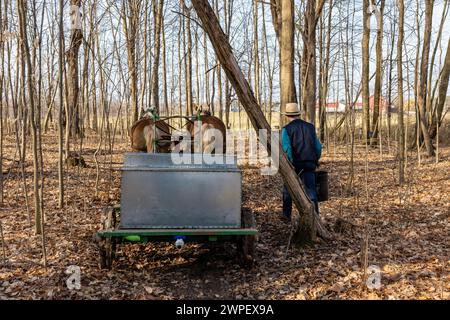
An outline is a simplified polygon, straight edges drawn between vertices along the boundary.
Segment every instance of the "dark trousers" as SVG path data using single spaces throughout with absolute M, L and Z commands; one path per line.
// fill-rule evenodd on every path
M 300 177 L 303 183 L 306 188 L 306 191 L 310 199 L 314 202 L 316 213 L 319 214 L 318 198 L 317 194 L 316 185 L 316 178 L 315 173 L 316 165 L 312 163 L 307 163 L 294 167 L 297 174 L 302 171 Z M 288 218 L 292 217 L 291 216 L 292 210 L 292 198 L 290 194 L 286 185 L 285 185 L 283 189 L 283 215 Z

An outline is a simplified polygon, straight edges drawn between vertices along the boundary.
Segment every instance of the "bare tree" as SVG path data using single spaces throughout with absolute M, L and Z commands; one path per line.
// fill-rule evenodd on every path
M 363 139 L 367 140 L 369 137 L 370 122 L 369 105 L 369 75 L 370 71 L 369 60 L 369 55 L 370 27 L 369 23 L 370 19 L 370 15 L 369 0 L 363 0 L 363 27 L 362 50 L 362 92 L 363 114 Z
M 160 102 L 159 99 L 159 69 L 160 63 L 161 43 L 162 23 L 163 7 L 164 1 L 160 0 L 158 1 L 153 1 L 154 28 L 154 48 L 153 73 L 151 84 L 153 106 L 159 111 Z
M 318 22 L 321 16 L 325 1 L 326 0 L 312 0 L 306 2 L 306 8 L 304 16 L 304 26 L 301 32 L 303 40 L 302 69 L 301 67 L 302 76 L 301 78 L 303 82 L 302 84 L 303 94 L 302 93 L 303 102 L 302 100 L 303 109 L 306 113 L 306 119 L 315 125 L 316 111 L 316 96 L 317 88 L 316 90 L 317 73 L 316 58 L 317 60 L 316 51 L 316 31 Z
M 63 121 L 64 99 L 64 74 L 63 76 L 64 68 L 64 47 L 63 42 L 64 32 L 63 27 L 64 1 L 60 0 L 59 5 L 59 35 L 58 39 L 59 47 L 59 101 L 58 124 L 58 172 L 59 192 L 58 203 L 60 208 L 63 208 L 64 204 L 64 182 L 63 159 Z
M 426 103 L 427 99 L 427 88 L 429 61 L 429 57 L 431 37 L 432 25 L 433 9 L 434 1 L 425 1 L 425 25 L 423 42 L 421 63 L 420 66 L 420 78 L 418 92 L 418 103 L 419 119 L 421 132 L 428 156 L 434 156 L 434 150 L 429 132 L 428 122 L 426 113 L 427 113 Z
M 328 0 L 328 9 L 327 28 L 325 33 L 325 26 L 321 27 L 321 35 L 326 33 L 326 37 L 325 44 L 323 44 L 323 39 L 321 39 L 320 46 L 320 50 L 319 59 L 320 63 L 319 84 L 319 134 L 321 141 L 325 141 L 326 117 L 326 102 L 329 91 L 329 87 L 330 63 L 331 40 L 332 30 L 332 22 L 333 0 Z
M 181 3 L 183 13 L 185 17 L 183 21 L 183 37 L 185 46 L 184 48 L 186 51 L 184 58 L 185 64 L 185 87 L 186 109 L 186 115 L 193 115 L 193 101 L 192 78 L 192 45 L 191 22 L 191 8 L 187 7 L 184 0 L 179 3 Z
M 165 15 L 161 14 L 161 26 L 162 48 L 162 64 L 163 72 L 162 70 L 163 80 L 163 90 L 164 108 L 166 115 L 169 115 L 169 104 L 168 93 L 167 74 L 168 72 L 167 67 L 167 55 L 166 38 L 164 20 L 164 16 Z
M 3 150 L 4 128 L 4 120 L 3 113 L 4 109 L 3 100 L 3 87 L 5 79 L 5 63 L 4 44 L 6 39 L 4 39 L 5 28 L 4 27 L 3 5 L 4 4 L 0 3 L 0 58 L 1 68 L 0 73 L 1 71 L 0 78 L 0 205 L 3 205 L 4 200 L 3 179 Z
M 81 0 L 70 0 L 71 10 L 71 15 L 72 23 L 70 39 L 68 50 L 66 54 L 67 56 L 68 73 L 67 80 L 68 99 L 67 103 L 68 107 L 67 108 L 68 112 L 66 116 L 66 120 L 69 124 L 70 134 L 73 136 L 80 134 L 79 97 L 80 93 L 79 76 L 78 59 L 79 53 L 83 38 L 81 27 L 80 14 L 81 16 Z
M 398 84 L 398 104 L 399 108 L 398 119 L 398 145 L 399 167 L 399 183 L 402 184 L 404 183 L 404 173 L 405 151 L 405 141 L 404 118 L 404 108 L 403 85 L 403 52 L 404 30 L 404 0 L 398 0 L 399 14 L 399 26 L 397 48 L 397 62 Z
M 27 32 L 26 21 L 27 13 L 26 0 L 18 0 L 18 8 L 21 51 L 21 58 L 22 64 L 21 68 L 23 81 L 27 83 L 27 89 L 30 112 L 33 154 L 33 164 L 34 168 L 33 179 L 34 192 L 35 220 L 35 234 L 42 234 L 41 198 L 40 197 L 40 178 L 39 176 L 40 172 L 38 154 L 38 137 L 35 112 L 36 111 L 35 104 L 35 96 L 33 74 L 31 59 L 30 54 L 30 49 L 27 36 Z M 25 89 L 23 86 L 23 96 L 25 101 Z
M 131 0 L 122 2 L 122 16 L 124 31 L 126 39 L 126 43 L 128 58 L 128 65 L 130 81 L 131 109 L 132 107 L 132 122 L 136 122 L 139 117 L 138 94 L 138 86 L 137 63 L 136 53 L 139 25 L 139 20 L 141 5 L 141 0 Z
M 382 76 L 383 54 L 383 34 L 384 30 L 383 26 L 384 20 L 384 16 L 385 0 L 381 0 L 380 7 L 380 15 L 379 20 L 377 26 L 376 55 L 376 66 L 375 83 L 373 103 L 372 133 L 371 138 L 371 145 L 375 142 L 377 138 L 380 125 L 380 118 L 379 120 L 381 97 Z M 383 106 L 385 103 L 383 100 Z

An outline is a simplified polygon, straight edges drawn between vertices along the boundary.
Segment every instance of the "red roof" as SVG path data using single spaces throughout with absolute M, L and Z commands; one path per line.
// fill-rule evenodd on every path
M 327 107 L 325 108 L 332 108 L 336 109 L 339 108 L 340 104 L 340 102 L 327 102 L 325 106 Z M 386 109 L 388 104 L 386 99 L 385 98 L 381 96 L 380 99 L 380 108 L 382 109 Z M 370 109 L 374 110 L 374 97 L 372 94 L 369 99 L 369 105 Z M 356 108 L 362 108 L 363 106 L 363 102 L 356 102 L 353 106 Z M 318 101 L 316 105 L 317 107 L 319 106 L 319 102 Z
M 331 103 L 327 103 L 326 106 L 328 108 L 337 108 L 339 107 L 339 103 L 337 102 L 329 102 Z

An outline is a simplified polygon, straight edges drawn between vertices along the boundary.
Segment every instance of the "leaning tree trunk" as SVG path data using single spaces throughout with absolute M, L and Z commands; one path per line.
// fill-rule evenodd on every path
M 245 109 L 252 124 L 255 130 L 264 129 L 268 131 L 268 152 L 272 151 L 272 147 L 277 147 L 282 150 L 279 141 L 277 146 L 272 145 L 271 133 L 271 128 L 258 104 L 249 84 L 245 78 L 232 52 L 232 48 L 215 15 L 213 10 L 207 0 L 192 0 L 192 3 L 203 25 L 204 29 L 208 34 L 222 67 L 236 92 L 241 103 Z M 325 237 L 329 235 L 314 212 L 314 205 L 308 197 L 304 187 L 300 182 L 296 174 L 285 153 L 281 152 L 280 161 L 280 172 L 293 198 L 295 204 L 299 210 L 300 215 L 294 212 L 294 226 L 297 231 L 297 240 L 302 243 L 307 242 L 315 241 L 317 230 Z

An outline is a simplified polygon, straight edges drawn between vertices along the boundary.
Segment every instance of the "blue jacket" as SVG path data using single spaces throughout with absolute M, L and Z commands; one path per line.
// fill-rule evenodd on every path
M 282 129 L 282 144 L 283 150 L 287 155 L 289 159 L 294 166 L 297 167 L 307 162 L 317 164 L 319 159 L 321 158 L 322 150 L 322 146 L 316 134 L 315 127 L 311 124 L 299 119 L 294 120 Z

